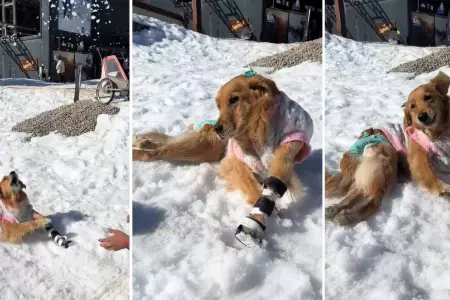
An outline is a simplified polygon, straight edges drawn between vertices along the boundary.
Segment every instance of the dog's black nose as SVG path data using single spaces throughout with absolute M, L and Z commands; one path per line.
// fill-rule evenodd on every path
M 215 132 L 219 134 L 220 133 L 222 133 L 223 129 L 223 125 L 217 124 L 216 124 L 214 128 Z
M 17 174 L 15 171 L 11 171 L 10 174 L 13 178 L 14 177 L 18 175 Z
M 419 121 L 424 122 L 422 123 L 426 123 L 429 119 L 429 117 L 427 113 L 419 113 L 418 117 Z

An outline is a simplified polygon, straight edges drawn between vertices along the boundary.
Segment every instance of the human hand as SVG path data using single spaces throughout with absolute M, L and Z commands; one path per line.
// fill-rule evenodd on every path
M 106 238 L 101 239 L 97 240 L 100 242 L 100 246 L 108 250 L 118 251 L 129 247 L 129 236 L 121 231 L 112 229 L 108 229 L 108 232 L 112 234 L 112 235 Z

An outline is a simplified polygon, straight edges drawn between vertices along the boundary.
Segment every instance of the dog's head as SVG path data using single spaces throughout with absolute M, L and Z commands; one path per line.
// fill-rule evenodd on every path
M 19 180 L 19 176 L 16 172 L 12 171 L 9 175 L 3 177 L 0 183 L 0 198 L 3 203 L 8 206 L 17 207 L 22 198 L 20 195 L 22 190 L 26 188 L 25 184 Z
M 449 124 L 449 99 L 447 95 L 450 83 L 450 78 L 444 73 L 440 72 L 437 76 L 428 83 L 420 86 L 413 90 L 410 94 L 404 110 L 404 119 L 403 123 L 404 127 L 413 126 L 418 129 L 431 136 L 433 136 L 445 130 Z
M 274 106 L 280 93 L 275 83 L 271 80 L 259 75 L 248 77 L 241 75 L 232 79 L 220 88 L 216 97 L 216 103 L 220 113 L 219 118 L 215 126 L 215 131 L 219 138 L 223 140 L 232 138 L 252 132 L 256 136 L 261 136 L 261 124 L 257 124 L 264 120 L 267 122 L 267 115 L 270 108 Z

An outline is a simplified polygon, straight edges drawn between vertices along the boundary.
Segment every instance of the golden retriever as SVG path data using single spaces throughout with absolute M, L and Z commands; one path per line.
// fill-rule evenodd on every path
M 444 163 L 440 167 L 438 161 L 441 157 L 446 160 L 445 148 L 450 144 L 450 119 L 449 115 L 450 109 L 448 93 L 450 78 L 445 74 L 441 72 L 429 82 L 414 89 L 410 94 L 404 110 L 404 126 L 410 137 L 408 141 L 408 161 L 411 171 L 412 179 L 427 191 L 434 195 L 439 195 L 450 199 L 450 188 L 449 183 L 444 181 L 440 175 L 446 176 L 450 176 L 450 171 L 449 164 Z
M 386 142 L 373 145 L 364 149 L 362 155 L 352 155 L 349 151 L 345 152 L 340 162 L 340 172 L 336 174 L 331 175 L 326 171 L 325 192 L 325 197 L 339 197 L 345 195 L 341 202 L 325 209 L 325 218 L 341 225 L 353 225 L 365 220 L 375 213 L 379 209 L 382 200 L 396 185 L 398 173 L 399 155 L 382 130 L 372 128 L 363 132 L 359 138 L 375 136 L 383 136 Z
M 237 233 L 243 232 L 260 241 L 265 227 L 265 218 L 271 215 L 276 200 L 282 197 L 287 188 L 298 197 L 299 191 L 299 181 L 293 170 L 295 163 L 299 161 L 299 157 L 306 157 L 310 150 L 309 142 L 313 128 L 311 117 L 300 106 L 285 96 L 272 80 L 259 75 L 249 76 L 240 75 L 232 79 L 220 88 L 216 97 L 216 102 L 220 115 L 215 125 L 207 124 L 198 131 L 193 130 L 193 126 L 183 135 L 173 137 L 153 132 L 136 135 L 133 142 L 133 160 L 144 161 L 164 160 L 169 161 L 182 161 L 194 163 L 211 162 L 220 162 L 218 174 L 228 182 L 229 188 L 241 191 L 246 197 L 246 202 L 254 207 L 251 213 L 238 228 Z M 299 117 L 302 113 L 305 121 L 309 126 L 303 135 L 299 133 L 298 138 L 286 139 L 281 143 L 280 131 L 273 129 L 285 124 L 285 119 L 277 114 L 284 109 L 288 112 L 287 118 L 298 118 L 288 114 L 298 111 Z M 286 136 L 290 133 L 283 131 Z
M 8 242 L 20 242 L 24 236 L 33 232 L 37 229 L 43 229 L 50 221 L 49 219 L 45 218 L 34 210 L 31 205 L 26 194 L 23 190 L 26 186 L 20 181 L 18 175 L 13 171 L 8 175 L 3 177 L 0 183 L 0 201 L 1 225 L 0 240 Z

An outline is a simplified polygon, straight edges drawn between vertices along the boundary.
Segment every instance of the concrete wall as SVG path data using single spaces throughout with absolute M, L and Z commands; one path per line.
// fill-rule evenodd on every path
M 233 18 L 239 19 L 239 14 L 246 18 L 249 18 L 255 35 L 258 40 L 260 39 L 262 30 L 264 25 L 263 23 L 265 19 L 264 12 L 263 0 L 217 0 L 215 5 L 211 3 L 205 3 L 201 0 L 202 10 L 202 27 L 204 33 L 214 37 L 229 38 L 235 38 L 236 36 L 228 30 L 228 20 L 235 19 Z M 147 0 L 145 1 L 140 1 L 166 10 L 183 15 L 185 13 L 192 14 L 192 10 L 189 5 L 185 7 L 175 5 L 173 0 Z M 233 2 L 234 2 L 238 8 L 239 12 L 235 13 L 228 8 L 227 4 Z M 189 29 L 193 29 L 192 20 L 189 23 Z M 233 14 L 227 17 L 226 14 Z
M 387 20 L 396 21 L 396 27 L 400 30 L 402 38 L 406 41 L 410 31 L 409 13 L 410 9 L 410 0 L 374 0 L 367 4 L 351 4 L 347 3 L 345 7 L 346 25 L 349 35 L 348 37 L 358 41 L 382 42 L 384 40 L 378 36 L 375 29 L 376 24 L 376 20 Z M 333 33 L 336 33 L 336 25 L 333 19 Z

